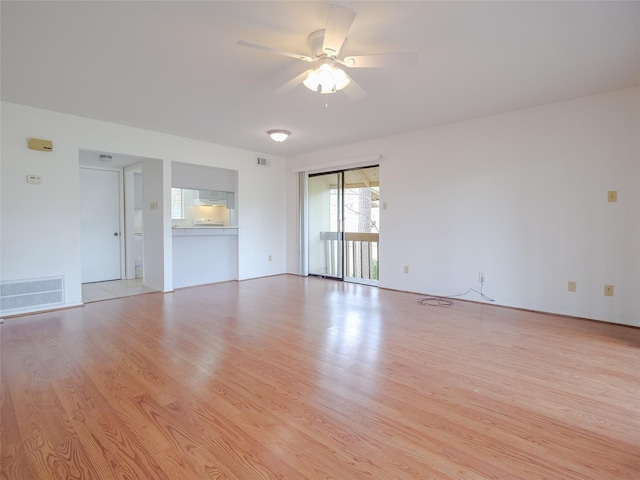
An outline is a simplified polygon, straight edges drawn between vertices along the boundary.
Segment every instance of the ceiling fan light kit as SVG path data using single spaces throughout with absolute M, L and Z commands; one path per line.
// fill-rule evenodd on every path
M 311 71 L 303 83 L 306 87 L 315 92 L 326 94 L 330 93 L 334 93 L 345 88 L 350 84 L 351 80 L 342 69 L 335 67 L 333 59 L 328 58 L 324 58 L 319 61 L 319 68 Z
M 284 142 L 288 137 L 292 133 L 286 130 L 270 130 L 267 132 L 273 141 L 278 142 Z

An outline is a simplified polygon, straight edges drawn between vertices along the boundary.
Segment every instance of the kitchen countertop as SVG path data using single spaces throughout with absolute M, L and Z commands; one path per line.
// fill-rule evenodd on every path
M 214 229 L 236 229 L 240 227 L 236 226 L 173 226 L 172 229 L 188 229 L 195 230 Z
M 172 236 L 177 237 L 186 237 L 209 236 L 238 236 L 239 226 L 199 226 L 197 227 L 172 227 Z

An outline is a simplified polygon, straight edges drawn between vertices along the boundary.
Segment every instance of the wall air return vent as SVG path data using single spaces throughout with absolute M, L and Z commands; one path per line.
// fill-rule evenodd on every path
M 59 306 L 64 304 L 64 279 L 61 275 L 60 277 L 54 277 L 35 279 L 8 281 L 0 282 L 0 316 L 15 314 L 45 309 L 46 308 Z

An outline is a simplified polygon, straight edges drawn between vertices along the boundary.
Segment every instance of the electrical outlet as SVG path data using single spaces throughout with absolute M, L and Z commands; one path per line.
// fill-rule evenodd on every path
M 478 277 L 480 283 L 482 284 L 486 283 L 487 279 L 487 277 L 485 273 L 483 272 L 479 272 Z
M 607 296 L 613 296 L 614 294 L 614 286 L 605 284 L 604 289 L 604 295 Z
M 571 292 L 576 292 L 576 290 L 577 286 L 576 281 L 568 281 L 568 291 Z
M 268 261 L 271 262 L 272 260 L 272 255 L 269 255 L 268 257 Z
M 409 266 L 404 266 L 404 273 L 407 274 L 409 273 Z

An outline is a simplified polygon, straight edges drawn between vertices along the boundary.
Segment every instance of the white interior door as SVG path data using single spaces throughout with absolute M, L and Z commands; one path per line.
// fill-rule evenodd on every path
M 81 233 L 82 263 L 81 279 L 85 283 L 112 280 L 121 278 L 120 185 L 120 172 L 114 171 L 86 168 L 80 168 Z

